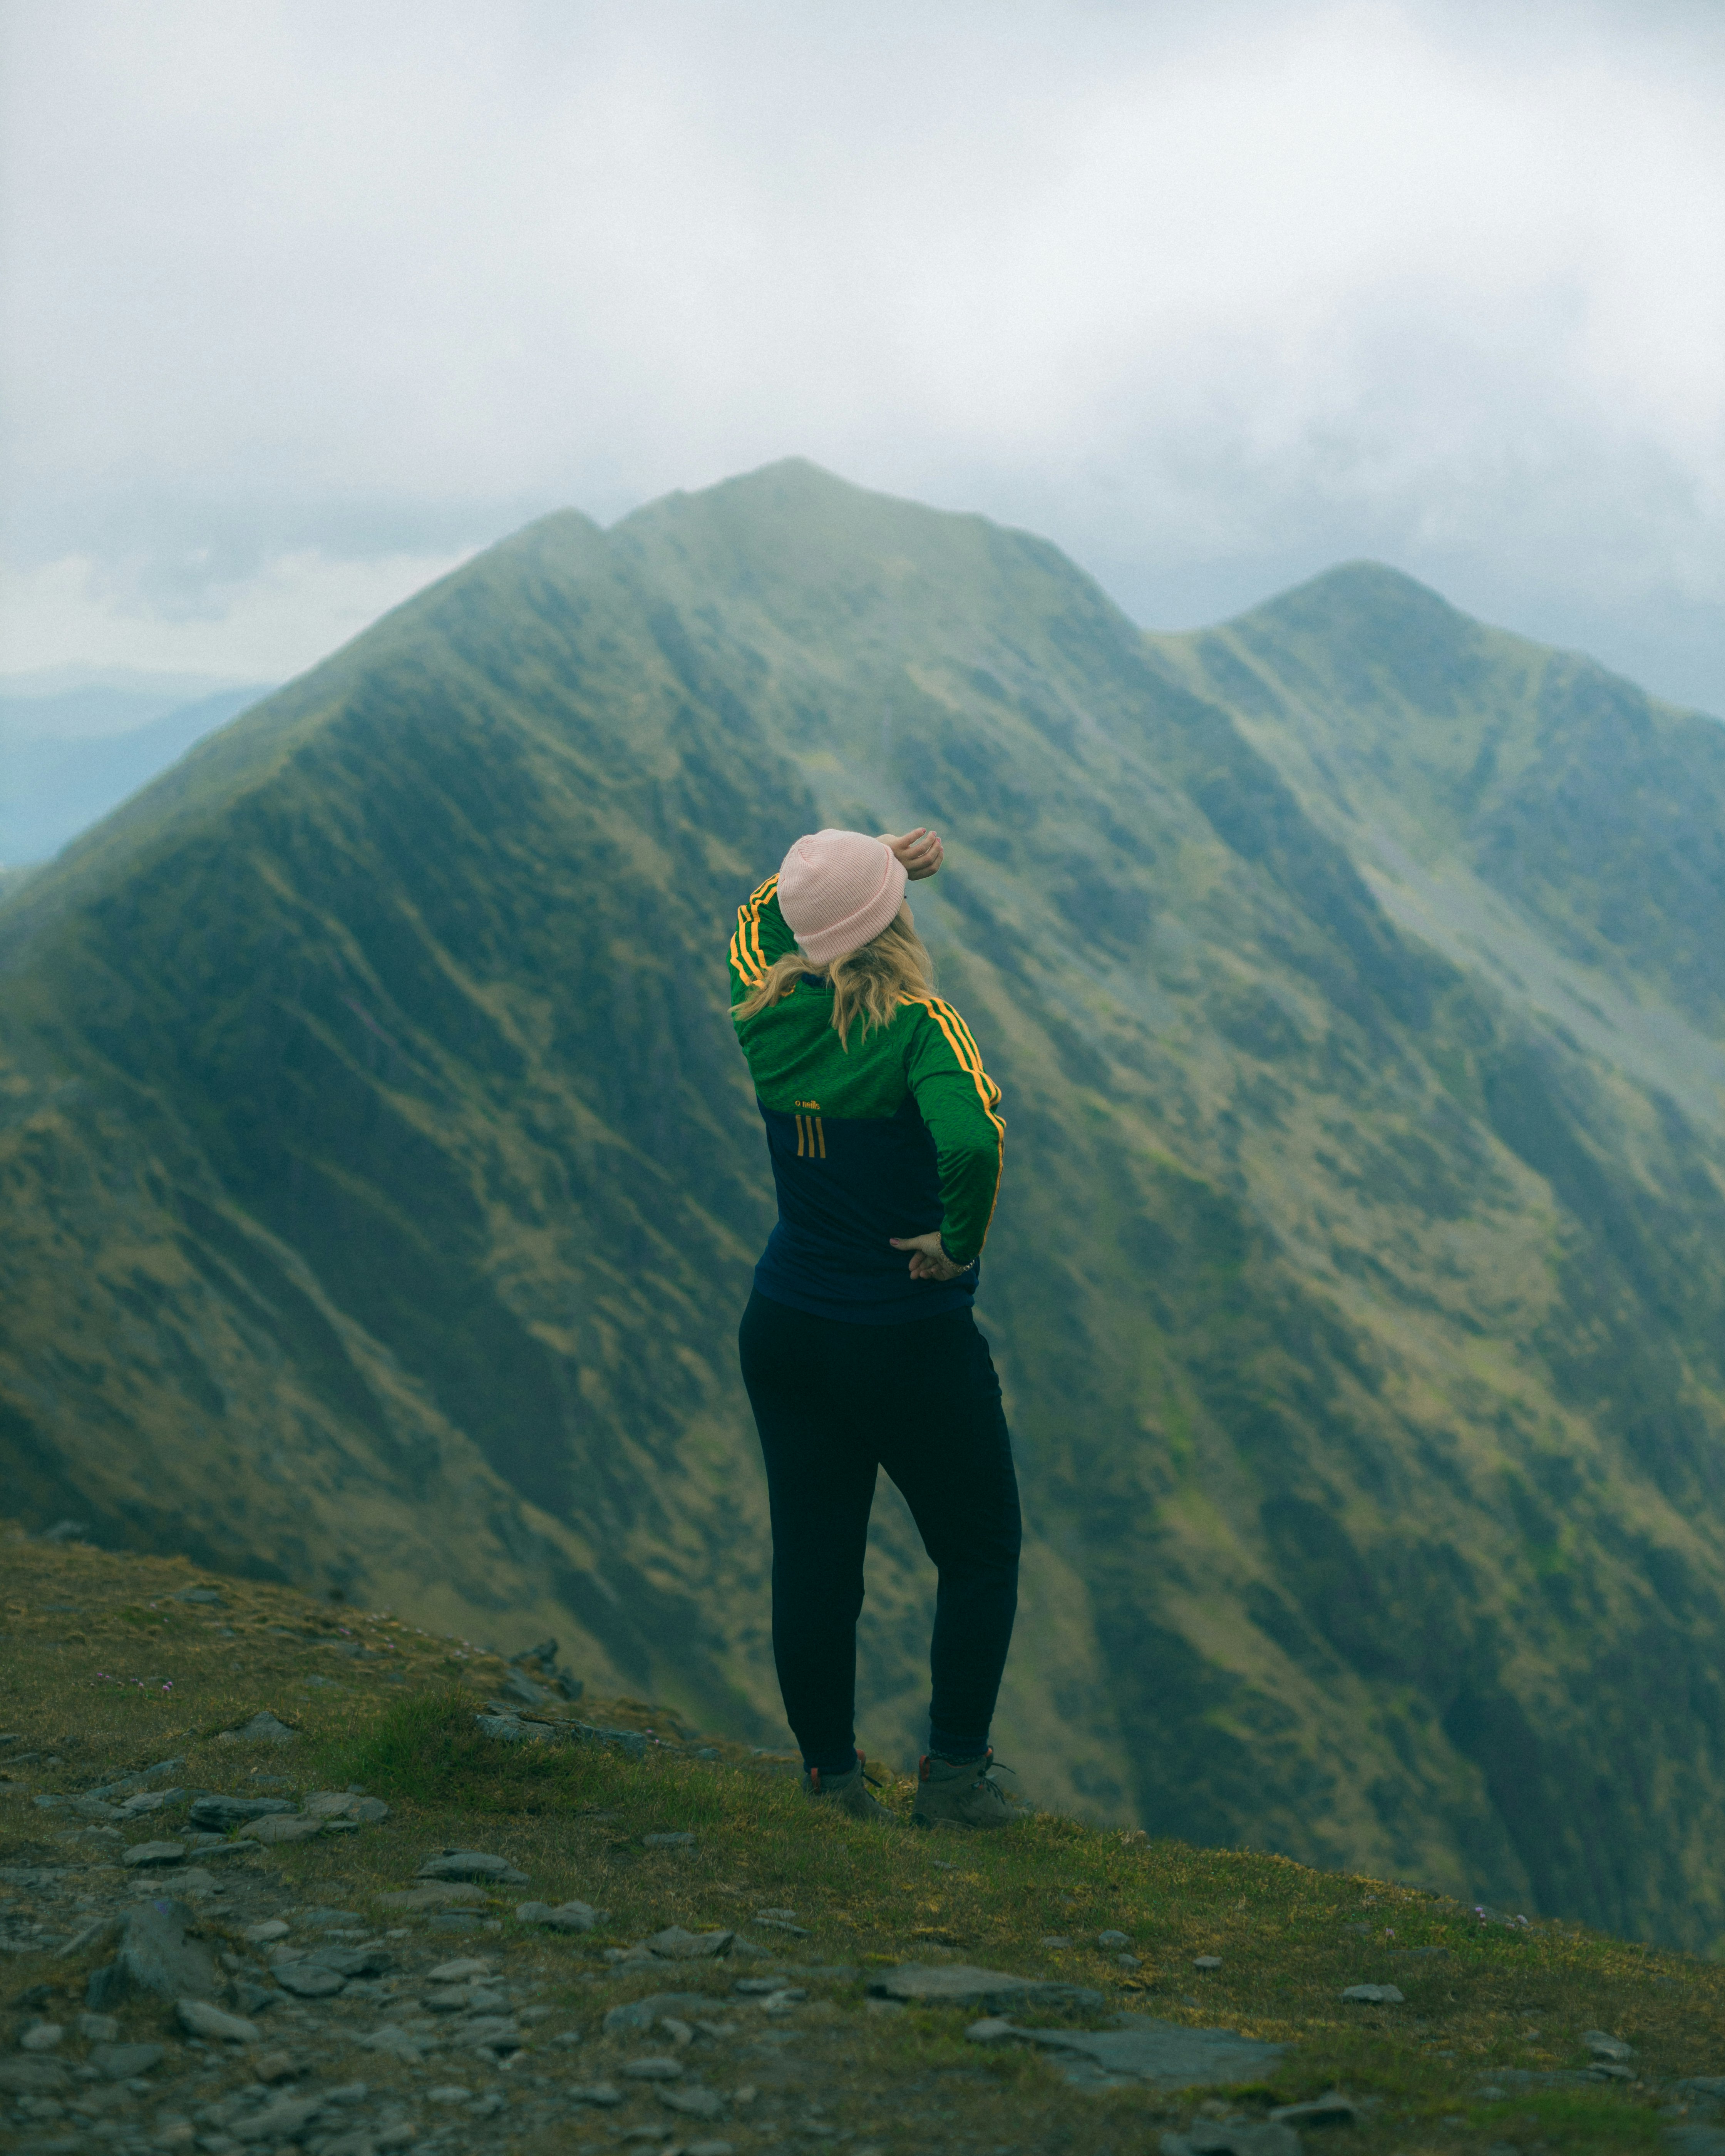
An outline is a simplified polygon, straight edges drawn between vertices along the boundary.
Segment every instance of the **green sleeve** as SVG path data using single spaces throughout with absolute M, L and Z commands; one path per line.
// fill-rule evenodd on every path
M 1001 1094 L 984 1071 L 974 1040 L 955 1009 L 936 998 L 917 1005 L 921 1016 L 907 1057 L 906 1075 L 920 1112 L 936 1143 L 943 1217 L 941 1231 L 947 1254 L 957 1263 L 966 1265 L 982 1251 L 1001 1181 L 1004 1123 L 998 1111 Z
M 773 963 L 795 947 L 795 938 L 783 917 L 776 896 L 777 874 L 762 884 L 738 910 L 737 925 L 729 947 L 730 1000 L 733 1006 L 758 984 Z

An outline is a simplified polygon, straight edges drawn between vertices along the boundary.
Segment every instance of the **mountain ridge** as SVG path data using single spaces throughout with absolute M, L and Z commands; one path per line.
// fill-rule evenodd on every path
M 599 1681 L 687 1702 L 754 1737 L 778 1727 L 765 1638 L 764 1508 L 728 1332 L 771 1214 L 754 1117 L 718 985 L 730 910 L 802 828 L 938 821 L 950 857 L 917 917 L 1008 1100 L 1008 1175 L 978 1312 L 1003 1372 L 1034 1531 L 1001 1734 L 1051 1799 L 1204 1841 L 1245 1841 L 1706 1944 L 1725 1932 L 1725 1877 L 1705 1830 L 1725 1767 L 1725 1556 L 1718 1535 L 1722 1156 L 1717 1130 L 1625 1059 L 1604 1059 L 1460 932 L 1427 933 L 1386 843 L 1398 726 L 1423 697 L 1471 726 L 1486 696 L 1517 742 L 1563 737 L 1561 696 L 1630 743 L 1663 724 L 1550 660 L 1547 701 L 1495 631 L 1468 626 L 1473 673 L 1430 659 L 1431 594 L 1337 638 L 1327 675 L 1295 612 L 1182 639 L 1146 637 L 1047 542 L 866 494 L 797 463 L 644 510 L 605 534 L 572 512 L 542 521 L 420 596 L 245 719 L 0 908 L 8 1113 L 0 1157 L 18 1218 L 0 1444 L 39 1516 L 95 1513 L 107 1535 L 424 1607 L 429 1622 L 560 1630 Z M 881 1503 L 864 1621 L 864 1729 L 914 1746 L 927 1584 L 906 1518 Z M 1476 892 L 1579 993 L 1602 983 L 1712 1049 L 1704 969 L 1682 1010 L 1554 932 L 1555 901 L 1443 856 L 1441 890 Z

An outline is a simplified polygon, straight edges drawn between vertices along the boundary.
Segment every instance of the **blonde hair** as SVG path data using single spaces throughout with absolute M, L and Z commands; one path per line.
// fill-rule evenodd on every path
M 775 961 L 761 980 L 732 1010 L 738 1023 L 755 1017 L 793 993 L 798 979 L 806 976 L 829 981 L 834 992 L 831 1024 L 847 1050 L 850 1024 L 860 1019 L 865 1040 L 871 1027 L 887 1027 L 903 1003 L 933 993 L 933 963 L 920 937 L 901 913 L 869 942 L 826 963 L 819 965 L 796 949 Z

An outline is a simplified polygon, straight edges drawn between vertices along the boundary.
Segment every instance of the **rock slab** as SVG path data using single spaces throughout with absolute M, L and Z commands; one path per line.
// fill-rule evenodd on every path
M 582 1901 L 573 1900 L 555 1907 L 539 1902 L 526 1902 L 518 1904 L 515 1912 L 518 1922 L 542 1926 L 564 1932 L 586 1932 L 594 1928 L 603 1913 Z
M 155 2043 L 109 2043 L 96 2044 L 90 2052 L 88 2062 L 102 2079 L 116 2082 L 131 2079 L 150 2072 L 166 2056 L 165 2046 Z
M 734 1942 L 735 1933 L 726 1929 L 696 1935 L 679 1926 L 668 1926 L 643 1942 L 653 1954 L 661 1958 L 687 1960 L 714 1958 L 724 1954 Z
M 607 2035 L 652 2030 L 663 2017 L 687 2020 L 718 2010 L 723 2002 L 707 1994 L 672 1993 L 655 1994 L 611 2008 L 603 2017 L 603 2029 Z
M 452 1883 L 429 1883 L 413 1889 L 385 1894 L 378 1897 L 378 1906 L 385 1909 L 412 1911 L 449 1907 L 482 1907 L 487 1899 L 484 1889 L 475 1885 Z
M 528 1884 L 528 1875 L 514 1867 L 506 1860 L 490 1854 L 472 1851 L 449 1851 L 422 1863 L 416 1875 L 419 1879 L 439 1881 L 482 1881 L 501 1884 Z
M 185 1843 L 177 1840 L 151 1840 L 132 1845 L 125 1851 L 121 1861 L 125 1867 L 149 1869 L 175 1866 L 182 1862 L 187 1852 Z
M 189 2034 L 205 2039 L 248 2043 L 258 2041 L 259 2033 L 253 2023 L 219 2010 L 205 2000 L 182 1999 L 177 2003 L 177 2012 L 182 2025 Z
M 136 1992 L 149 1992 L 165 1998 L 209 1998 L 218 1987 L 214 1960 L 208 1948 L 184 1936 L 192 1920 L 190 1909 L 178 1901 L 157 1901 L 130 1912 L 116 1960 L 92 1973 L 86 1989 L 86 2006 L 93 2011 L 102 2012 Z
M 1120 2014 L 1112 2029 L 1101 2031 L 1013 2028 L 1009 2033 L 1019 2040 L 1086 2059 L 1101 2074 L 1122 2082 L 1138 2081 L 1167 2089 L 1230 2085 L 1260 2079 L 1284 2056 L 1286 2046 L 1249 2039 L 1230 2029 L 1194 2029 L 1137 2015 Z M 1276 2156 L 1268 2143 L 1255 2147 L 1251 2156 Z M 1296 2140 L 1291 2156 L 1298 2156 Z
M 315 1838 L 325 1831 L 326 1821 L 321 1818 L 292 1815 L 259 1818 L 248 1827 L 248 1837 L 261 1845 L 292 1844 Z
M 295 1808 L 290 1801 L 279 1798 L 240 1798 L 213 1793 L 199 1797 L 192 1803 L 189 1815 L 193 1824 L 209 1831 L 222 1830 L 236 1825 L 292 1812 Z
M 228 1743 L 267 1743 L 275 1744 L 287 1744 L 295 1741 L 296 1732 L 266 1709 L 259 1712 L 240 1728 L 219 1733 L 217 1742 Z
M 1291 2127 L 1276 2122 L 1266 2120 L 1230 2122 L 1199 2121 L 1185 2134 L 1163 2133 L 1160 2138 L 1161 2156 L 1301 2156 L 1300 2138 Z
M 389 1805 L 379 1799 L 350 1792 L 316 1791 L 308 1795 L 303 1810 L 309 1817 L 345 1819 L 363 1823 L 378 1823 L 389 1817 Z
M 934 1967 L 911 1963 L 886 1972 L 870 1979 L 867 1988 L 871 1995 L 924 2004 L 984 2007 L 995 2013 L 1028 2005 L 1096 2007 L 1104 2004 L 1104 1995 L 1098 1990 L 1057 1982 L 1027 1979 L 963 1964 Z

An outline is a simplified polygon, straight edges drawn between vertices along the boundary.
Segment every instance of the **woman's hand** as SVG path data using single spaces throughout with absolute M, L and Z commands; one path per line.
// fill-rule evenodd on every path
M 889 1239 L 892 1248 L 911 1252 L 909 1270 L 911 1279 L 942 1282 L 955 1280 L 969 1268 L 954 1264 L 945 1253 L 938 1230 L 908 1239 Z
M 880 843 L 886 844 L 905 867 L 908 880 L 922 880 L 933 876 L 941 867 L 944 853 L 940 834 L 922 826 L 901 835 L 880 834 Z

